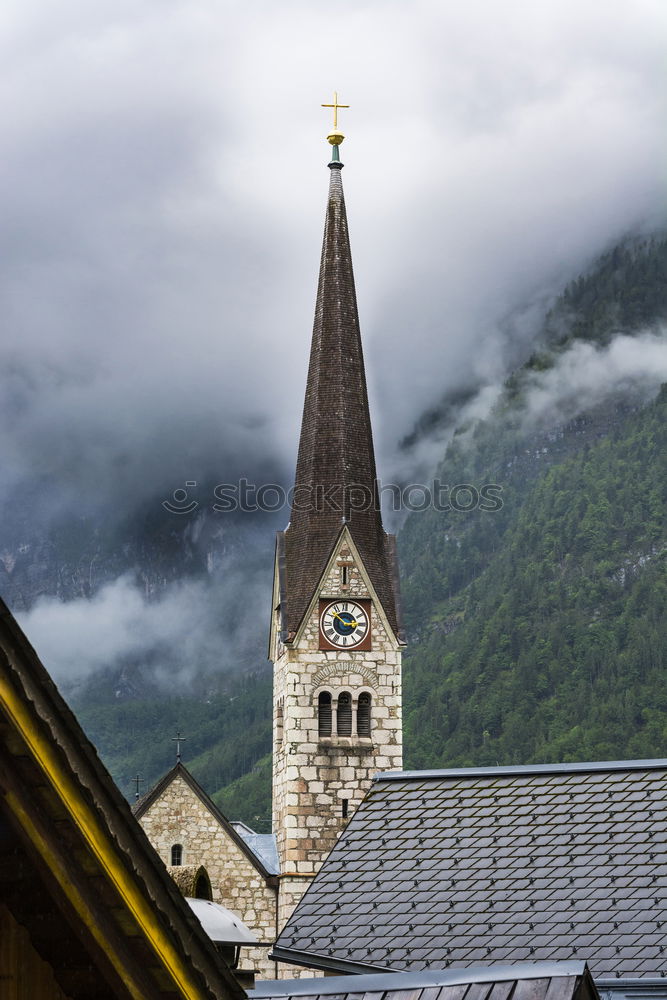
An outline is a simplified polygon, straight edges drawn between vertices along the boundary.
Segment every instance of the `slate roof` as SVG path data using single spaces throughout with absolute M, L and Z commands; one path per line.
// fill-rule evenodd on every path
M 288 530 L 278 536 L 279 560 L 284 552 L 281 603 L 284 641 L 296 632 L 306 612 L 344 523 L 347 523 L 392 629 L 399 635 L 400 624 L 394 542 L 383 530 L 377 495 L 376 470 L 361 339 L 340 163 L 332 163 L 310 358 L 295 479 L 295 493 Z M 363 486 L 369 502 L 360 510 L 358 488 L 350 504 L 350 488 Z
M 595 977 L 664 977 L 667 970 L 667 760 L 380 774 L 273 947 L 277 958 L 337 971 L 358 972 L 374 969 L 423 969 L 432 966 L 470 966 L 527 960 L 587 960 Z
M 341 977 L 330 977 L 314 980 L 304 979 L 258 982 L 248 996 L 254 1000 L 268 1000 L 272 998 L 289 1000 L 306 997 L 313 1000 L 335 997 L 335 1000 L 599 1000 L 596 988 L 585 963 L 528 963 L 512 966 L 495 966 L 489 969 L 477 968 L 469 970 L 439 970 L 416 973 L 396 973 Z
M 258 834 L 241 821 L 231 821 L 230 825 L 234 828 L 269 874 L 279 875 L 280 870 L 276 834 Z
M 614 978 L 610 980 L 596 979 L 596 987 L 600 996 L 601 1000 L 667 1000 L 667 978 L 618 979 Z

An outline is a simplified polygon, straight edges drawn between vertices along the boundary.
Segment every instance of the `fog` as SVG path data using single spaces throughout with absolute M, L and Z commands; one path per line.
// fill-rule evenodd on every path
M 430 0 L 351 3 L 247 3 L 62 0 L 56 7 L 8 0 L 0 15 L 0 131 L 3 149 L 0 173 L 3 333 L 0 344 L 0 503 L 8 505 L 37 479 L 48 484 L 49 502 L 34 513 L 34 531 L 70 511 L 105 511 L 104 523 L 120 522 L 142 504 L 156 505 L 187 481 L 290 480 L 294 464 L 313 311 L 327 183 L 329 113 L 320 107 L 336 89 L 350 111 L 341 111 L 343 171 L 380 473 L 386 479 L 401 463 L 397 446 L 425 408 L 461 388 L 493 390 L 528 351 L 544 307 L 562 286 L 623 234 L 652 230 L 664 224 L 665 103 L 664 59 L 667 13 L 660 2 L 559 2 L 447 5 Z M 124 575 L 90 603 L 41 603 L 27 622 L 46 649 L 52 636 L 117 633 L 119 650 L 132 650 L 132 615 L 146 616 L 147 636 L 173 597 L 168 593 L 149 608 Z M 77 650 L 53 646 L 52 663 L 74 662 Z

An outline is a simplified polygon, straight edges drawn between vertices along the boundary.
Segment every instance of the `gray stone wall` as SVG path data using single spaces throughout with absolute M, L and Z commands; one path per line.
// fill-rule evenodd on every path
M 401 650 L 381 610 L 374 600 L 371 607 L 371 651 L 319 650 L 319 603 L 318 599 L 297 642 L 290 648 L 276 638 L 274 651 L 274 753 L 273 820 L 281 863 L 279 922 L 281 928 L 369 788 L 374 774 L 381 770 L 402 769 Z M 368 581 L 348 533 L 344 531 L 316 597 L 374 599 Z M 336 736 L 336 701 L 341 692 L 349 692 L 352 699 L 352 737 Z M 325 690 L 332 695 L 332 737 L 318 736 L 318 695 Z M 371 695 L 371 737 L 355 736 L 358 699 L 362 692 Z M 347 567 L 347 585 L 342 585 L 341 562 Z
M 256 935 L 260 944 L 256 947 L 241 950 L 241 968 L 253 968 L 259 978 L 276 979 L 276 963 L 268 960 L 267 955 L 276 937 L 277 903 L 277 890 L 267 884 L 265 879 L 216 818 L 182 778 L 177 776 L 139 819 L 149 839 L 167 866 L 171 864 L 171 849 L 174 844 L 182 844 L 182 865 L 204 865 L 211 880 L 213 901 L 221 903 L 238 915 Z

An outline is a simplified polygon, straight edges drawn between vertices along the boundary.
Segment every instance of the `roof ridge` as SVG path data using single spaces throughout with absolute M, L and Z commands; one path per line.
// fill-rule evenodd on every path
M 495 777 L 538 774 L 594 773 L 604 771 L 617 771 L 658 770 L 667 769 L 667 758 L 651 758 L 645 759 L 610 761 L 575 762 L 539 764 L 484 766 L 480 767 L 473 766 L 460 768 L 378 772 L 373 778 L 374 782 L 402 781 L 468 777 Z
M 317 980 L 315 987 L 311 978 L 258 981 L 249 996 L 258 1000 L 264 995 L 277 996 L 294 996 L 299 994 L 318 995 L 352 993 L 356 996 L 364 993 L 407 990 L 419 985 L 449 985 L 487 983 L 528 979 L 583 976 L 588 968 L 585 960 L 545 960 L 534 962 L 502 963 L 486 966 L 461 967 L 440 969 L 404 970 L 389 970 L 359 973 L 352 978 L 348 975 L 328 976 Z M 349 986 L 349 991 L 341 988 Z

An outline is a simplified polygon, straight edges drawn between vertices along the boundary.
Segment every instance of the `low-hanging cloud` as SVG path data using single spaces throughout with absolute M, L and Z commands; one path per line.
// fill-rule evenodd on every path
M 522 401 L 525 429 L 540 428 L 565 423 L 603 403 L 620 395 L 641 400 L 655 393 L 661 384 L 667 382 L 667 327 L 659 325 L 658 329 L 632 335 L 618 334 L 607 344 L 603 346 L 577 341 L 556 358 L 555 364 L 546 371 L 531 373 L 525 388 Z
M 0 363 L 2 493 L 39 473 L 59 487 L 102 493 L 129 507 L 175 479 L 201 478 L 215 467 L 269 462 L 293 467 L 314 302 L 326 183 L 328 113 L 318 107 L 336 85 L 346 103 L 345 184 L 378 446 L 382 465 L 423 408 L 460 385 L 495 383 L 520 361 L 532 328 L 516 319 L 525 303 L 540 302 L 624 232 L 656 224 L 662 210 L 665 89 L 662 85 L 664 5 L 647 0 L 632 5 L 549 0 L 530 11 L 518 0 L 500 6 L 479 0 L 464 7 L 420 0 L 408 8 L 396 3 L 342 4 L 333 24 L 327 6 L 294 0 L 282 5 L 165 4 L 154 0 L 131 4 L 64 0 L 56 15 L 35 0 L 6 3 L 2 16 L 0 118 L 3 158 L 0 168 L 3 333 Z
M 269 608 L 269 558 L 257 557 L 263 547 L 268 551 L 272 525 L 259 523 L 260 513 L 247 525 L 254 533 L 254 551 L 230 563 L 225 559 L 212 576 L 182 580 L 149 592 L 133 573 L 126 573 L 101 587 L 93 596 L 64 601 L 43 595 L 19 620 L 55 679 L 67 688 L 96 673 L 114 671 L 145 686 L 147 682 L 183 689 L 197 681 L 263 665 L 264 629 L 258 629 L 257 610 Z M 527 434 L 567 423 L 584 412 L 617 397 L 647 400 L 667 378 L 667 328 L 662 326 L 633 336 L 620 333 L 604 346 L 578 341 L 556 356 L 550 369 L 525 374 L 518 411 Z M 503 388 L 499 386 L 485 386 L 461 407 L 458 427 L 490 416 Z M 420 443 L 423 468 L 433 469 L 454 429 L 443 429 L 436 438 L 425 437 Z M 240 540 L 248 537 L 242 521 L 234 527 Z
M 470 392 L 463 415 L 484 416 L 507 375 L 530 353 L 545 305 L 583 267 L 625 233 L 652 230 L 664 222 L 665 5 L 657 1 L 548 0 L 528 8 L 523 0 L 442 4 L 438 0 L 341 2 L 333 20 L 328 5 L 298 0 L 244 4 L 63 0 L 55 8 L 33 0 L 6 0 L 0 14 L 0 211 L 2 339 L 0 353 L 0 497 L 5 537 L 20 516 L 21 543 L 44 537 L 53 518 L 94 517 L 101 533 L 119 533 L 138 511 L 155 508 L 185 482 L 290 481 L 294 466 L 316 287 L 326 188 L 329 115 L 320 108 L 335 86 L 351 110 L 341 113 L 345 186 L 380 475 L 385 481 L 397 466 L 397 444 L 427 407 L 464 388 Z M 168 662 L 171 648 L 185 649 L 182 661 L 215 663 L 221 633 L 214 617 L 234 604 L 234 587 L 214 595 L 215 581 L 171 585 L 149 600 L 123 575 L 94 596 L 61 603 L 43 596 L 25 617 L 29 635 L 48 652 L 53 635 L 53 667 L 63 678 L 132 658 Z M 185 606 L 202 639 L 172 635 L 169 616 L 185 619 Z M 239 569 L 236 590 L 253 593 L 254 576 Z M 548 373 L 534 405 L 548 407 L 550 383 Z M 586 362 L 613 364 L 614 355 L 601 353 Z M 265 642 L 256 614 L 248 627 Z M 11 553 L 18 538 L 0 538 Z
M 133 575 L 128 573 L 105 585 L 92 597 L 63 601 L 50 597 L 41 597 L 29 611 L 18 615 L 19 621 L 50 673 L 59 684 L 69 687 L 99 672 L 125 678 L 117 694 L 124 695 L 149 684 L 163 685 L 170 690 L 184 690 L 203 680 L 211 684 L 212 678 L 264 666 L 264 657 L 257 656 L 252 617 L 258 607 L 268 606 L 267 582 L 247 571 L 242 574 L 226 572 L 224 581 L 207 579 L 186 580 L 166 586 L 159 594 L 149 597 Z M 236 600 L 235 593 L 242 586 L 243 601 Z
M 497 404 L 507 399 L 504 380 L 473 387 L 460 399 L 442 401 L 433 414 L 432 427 L 427 419 L 405 440 L 403 449 L 394 459 L 392 481 L 405 482 L 427 481 L 439 465 L 452 438 L 457 434 L 460 443 L 465 444 L 467 430 L 484 420 L 519 419 L 522 432 L 529 435 L 561 427 L 582 414 L 604 403 L 625 399 L 641 405 L 654 396 L 661 385 L 667 382 L 667 327 L 658 323 L 649 330 L 632 333 L 617 333 L 604 345 L 576 340 L 561 352 L 544 356 L 551 366 L 543 370 L 522 369 L 517 373 L 521 390 L 508 413 L 496 411 Z M 393 527 L 401 523 L 402 517 L 394 518 Z

